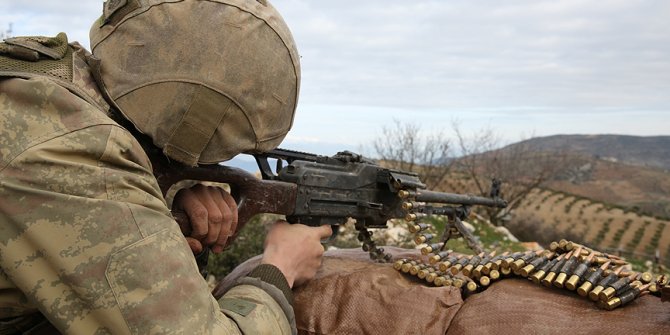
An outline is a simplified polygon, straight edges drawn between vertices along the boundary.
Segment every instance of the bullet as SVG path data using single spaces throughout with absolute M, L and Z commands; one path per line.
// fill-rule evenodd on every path
M 597 283 L 601 280 L 603 272 L 609 265 L 609 263 L 604 263 L 601 267 L 586 275 L 585 281 L 577 290 L 578 294 L 583 297 L 587 297 L 589 293 Z
M 575 248 L 571 258 L 570 256 L 560 270 L 559 273 L 553 283 L 554 286 L 558 288 L 563 288 L 566 281 L 568 277 L 572 272 L 572 270 L 577 262 L 577 256 L 581 253 L 581 249 L 579 246 L 576 250 Z
M 404 190 L 399 190 L 397 194 L 401 199 L 405 199 L 416 196 L 416 192 L 412 191 Z
M 499 270 L 503 259 L 504 259 L 511 253 L 509 252 L 504 252 L 504 253 L 498 256 L 494 257 L 491 261 L 489 266 L 490 270 Z
M 414 241 L 417 245 L 425 243 L 431 240 L 434 236 L 433 234 L 421 234 L 414 239 Z
M 416 224 L 410 224 L 408 228 L 409 232 L 411 233 L 415 233 L 426 230 L 430 227 L 430 225 L 423 223 L 420 223 Z
M 571 256 L 571 252 L 566 254 L 561 254 L 558 259 L 558 260 L 546 275 L 541 281 L 542 284 L 547 287 L 551 287 L 554 279 L 555 279 L 558 273 L 565 263 L 567 258 Z
M 525 264 L 538 256 L 540 256 L 536 253 L 527 253 L 529 254 L 524 254 L 524 255 L 517 259 L 509 265 L 512 270 L 515 271 L 519 271 Z
M 485 270 L 485 265 L 490 263 L 490 261 L 494 256 L 496 252 L 494 251 L 482 258 L 478 265 L 475 266 L 475 268 L 472 273 L 474 277 L 478 277 L 482 276 L 482 274 L 486 275 L 490 272 L 490 268 Z M 486 271 L 486 273 L 483 272 Z
M 600 302 L 599 306 L 610 311 L 620 306 L 622 306 L 630 302 L 640 295 L 642 291 L 646 290 L 650 284 L 646 284 L 646 285 L 638 287 L 632 287 L 624 292 L 622 292 L 620 296 L 613 298 L 605 302 Z
M 491 270 L 489 274 L 490 279 L 492 280 L 496 280 L 500 278 L 500 272 L 496 270 Z
M 461 272 L 466 276 L 469 276 L 473 270 L 476 264 L 477 264 L 481 261 L 481 257 L 484 256 L 484 253 L 480 253 L 479 255 L 476 255 L 472 257 L 469 261 L 467 265 L 465 265 Z
M 429 258 L 429 263 L 431 264 L 435 264 L 439 262 L 439 261 L 448 257 L 453 251 L 454 250 L 448 250 L 446 251 L 442 251 L 437 254 L 434 255 Z
M 619 268 L 618 270 L 603 278 L 598 283 L 588 294 L 589 299 L 593 301 L 598 301 L 600 293 L 610 284 L 618 280 L 618 272 L 623 268 Z
M 446 261 L 439 264 L 439 267 L 440 271 L 446 272 L 450 267 L 456 264 L 463 258 L 467 258 L 467 256 L 465 255 L 454 254 L 454 255 L 448 257 Z
M 440 275 L 444 275 L 442 274 L 434 271 L 430 273 L 425 277 L 425 280 L 429 283 L 434 283 L 434 282 Z
M 542 265 L 540 267 L 536 272 L 531 275 L 530 276 L 531 280 L 536 284 L 540 284 L 545 275 L 549 272 L 552 267 L 559 261 L 561 257 L 559 255 L 559 258 L 555 258 L 551 260 L 550 260 Z
M 404 273 L 409 273 L 410 270 L 412 266 L 416 265 L 418 263 L 415 261 L 405 262 L 401 267 L 401 271 Z
M 396 270 L 400 271 L 402 267 L 402 265 L 406 263 L 407 261 L 407 259 L 400 259 L 402 260 L 398 260 L 393 263 L 393 268 Z
M 434 281 L 434 284 L 439 287 L 442 286 L 452 286 L 453 283 L 450 277 L 448 277 L 445 275 L 446 276 L 441 276 L 437 277 Z
M 598 294 L 598 299 L 603 302 L 607 302 L 609 300 L 617 294 L 621 294 L 623 290 L 627 289 L 631 283 L 637 276 L 637 274 L 633 274 L 627 277 L 620 278 L 614 282 L 607 285 L 607 287 Z
M 450 271 L 452 275 L 456 275 L 469 261 L 470 258 L 468 257 L 462 257 L 458 262 L 457 264 L 452 265 L 452 268 L 451 266 Z
M 485 276 L 482 276 L 479 280 L 480 285 L 485 286 L 483 287 L 489 286 L 491 281 L 489 277 Z
M 540 267 L 548 262 L 555 255 L 554 253 L 550 253 L 543 256 L 541 256 L 534 259 L 520 270 L 519 271 L 520 275 L 524 277 L 528 277 L 532 271 L 539 267 Z
M 591 262 L 592 262 L 594 255 L 590 254 L 584 262 L 579 264 L 575 269 L 570 277 L 565 284 L 565 287 L 569 290 L 573 291 L 576 290 L 579 284 L 583 279 L 589 268 Z
M 409 271 L 410 274 L 415 276 L 418 275 L 418 272 L 426 267 L 426 265 L 424 264 L 416 264 L 411 267 Z
M 422 213 L 410 213 L 405 216 L 405 220 L 408 221 L 413 222 L 418 220 L 427 216 L 426 214 Z
M 645 272 L 641 274 L 640 279 L 643 283 L 651 283 L 653 279 L 654 279 L 652 274 L 648 272 Z
M 429 274 L 435 271 L 432 267 L 426 267 L 424 268 L 419 270 L 416 275 L 417 275 L 417 277 L 421 279 L 425 279 Z
M 421 252 L 423 255 L 427 255 L 441 249 L 444 245 L 444 244 L 445 243 L 442 242 L 438 243 L 432 244 L 422 248 L 421 251 Z

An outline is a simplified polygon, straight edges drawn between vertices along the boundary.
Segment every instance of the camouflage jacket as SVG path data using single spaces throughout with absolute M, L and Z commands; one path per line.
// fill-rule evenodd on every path
M 295 333 L 293 310 L 279 289 L 256 278 L 244 278 L 218 301 L 211 295 L 205 280 L 199 275 L 192 253 L 174 220 L 157 185 L 147 156 L 133 136 L 105 114 L 107 106 L 99 95 L 86 65 L 87 52 L 77 45 L 71 45 L 73 70 L 68 79 L 72 85 L 67 90 L 62 79 L 55 79 L 45 75 L 25 75 L 0 72 L 0 320 L 20 321 L 42 314 L 59 332 L 77 334 L 170 334 Z M 73 94 L 72 86 L 79 89 Z

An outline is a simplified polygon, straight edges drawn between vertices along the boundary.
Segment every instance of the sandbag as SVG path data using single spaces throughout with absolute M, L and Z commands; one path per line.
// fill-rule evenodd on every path
M 417 280 L 404 276 L 393 269 L 391 265 L 371 262 L 367 253 L 359 249 L 345 249 L 325 252 L 323 263 L 314 280 L 294 289 L 294 306 L 299 334 L 445 334 L 462 303 L 460 291 L 452 287 L 432 287 L 420 284 Z M 249 272 L 261 260 L 257 257 L 244 263 L 218 284 L 214 291 L 214 296 L 219 296 L 238 278 Z M 418 257 L 416 251 L 388 247 L 384 248 L 396 257 Z
M 326 252 L 323 263 L 314 280 L 294 289 L 294 306 L 299 333 L 306 334 L 502 334 L 670 334 L 670 303 L 664 303 L 656 296 L 643 296 L 623 307 L 610 311 L 601 310 L 592 302 L 579 296 L 575 293 L 536 285 L 525 279 L 507 278 L 495 282 L 484 291 L 470 295 L 463 301 L 459 290 L 452 287 L 432 287 L 418 279 L 400 274 L 388 264 L 373 263 L 366 253 L 359 249 L 346 249 Z M 261 259 L 257 257 L 244 263 L 218 284 L 214 291 L 215 296 L 220 296 L 238 278 L 247 274 Z M 419 258 L 419 253 L 414 250 L 385 247 L 394 257 Z
M 611 311 L 600 310 L 593 302 L 572 292 L 536 285 L 527 280 L 518 278 L 506 278 L 495 283 L 485 291 L 469 296 L 450 325 L 447 335 L 468 334 L 559 334 L 563 335 L 590 334 L 670 334 L 670 303 L 664 303 L 657 297 L 648 295 L 639 298 L 624 306 Z

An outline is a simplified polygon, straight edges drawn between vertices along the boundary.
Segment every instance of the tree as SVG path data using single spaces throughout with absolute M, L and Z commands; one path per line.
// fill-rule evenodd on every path
M 418 173 L 429 189 L 434 189 L 440 185 L 449 173 L 451 166 L 451 162 L 449 158 L 450 144 L 442 132 L 434 133 L 424 133 L 419 126 L 413 123 L 403 123 L 395 118 L 393 127 L 383 127 L 381 136 L 377 137 L 373 142 L 375 153 L 380 161 L 389 168 Z
M 509 203 L 505 209 L 491 208 L 484 208 L 491 222 L 498 226 L 503 225 L 512 210 L 520 206 L 531 191 L 561 173 L 568 165 L 567 155 L 563 151 L 549 152 L 535 150 L 530 146 L 529 141 L 524 141 L 499 149 L 501 140 L 491 128 L 481 130 L 468 137 L 463 134 L 458 125 L 455 121 L 452 127 L 456 136 L 462 155 L 456 162 L 456 170 L 462 173 L 467 177 L 469 186 L 474 188 L 480 196 L 489 196 L 491 181 L 495 177 L 503 182 L 501 189 L 501 196 Z

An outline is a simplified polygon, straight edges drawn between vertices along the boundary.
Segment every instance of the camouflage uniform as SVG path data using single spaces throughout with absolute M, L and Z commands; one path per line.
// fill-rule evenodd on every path
M 60 332 L 78 334 L 135 334 L 296 333 L 293 312 L 286 296 L 277 287 L 257 278 L 248 277 L 242 280 L 217 302 L 210 293 L 206 283 L 199 274 L 191 251 L 173 219 L 154 178 L 149 159 L 133 136 L 107 115 L 108 106 L 98 92 L 87 66 L 87 52 L 76 44 L 69 47 L 64 58 L 74 66 L 63 76 L 28 73 L 0 68 L 0 316 L 5 324 L 17 324 L 16 329 L 25 331 L 34 325 L 40 313 Z

